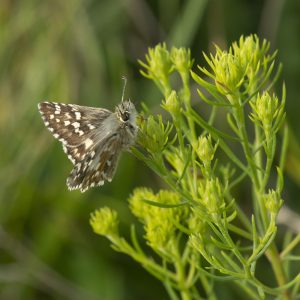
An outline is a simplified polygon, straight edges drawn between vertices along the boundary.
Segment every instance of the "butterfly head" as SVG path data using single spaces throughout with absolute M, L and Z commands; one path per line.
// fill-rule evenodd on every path
M 131 124 L 135 126 L 137 113 L 134 104 L 129 100 L 128 100 L 120 103 L 116 108 L 116 114 L 121 123 L 126 124 Z

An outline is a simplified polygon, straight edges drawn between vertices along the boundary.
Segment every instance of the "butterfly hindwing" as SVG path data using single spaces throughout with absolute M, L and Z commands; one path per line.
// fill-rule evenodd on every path
M 109 136 L 99 144 L 92 150 L 87 154 L 84 160 L 75 165 L 69 176 L 67 180 L 67 185 L 70 190 L 79 189 L 83 192 L 89 187 L 98 186 L 103 185 L 106 180 L 111 181 L 113 177 L 118 161 L 121 151 L 120 139 L 117 133 L 113 135 Z

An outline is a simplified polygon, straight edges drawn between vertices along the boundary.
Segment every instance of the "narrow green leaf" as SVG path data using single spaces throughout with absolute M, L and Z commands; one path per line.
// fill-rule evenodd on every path
M 154 201 L 146 199 L 143 199 L 144 202 L 150 205 L 155 206 L 162 208 L 174 208 L 183 206 L 188 205 L 189 205 L 189 202 L 188 201 L 184 201 L 180 203 L 176 204 L 169 204 L 161 203 Z

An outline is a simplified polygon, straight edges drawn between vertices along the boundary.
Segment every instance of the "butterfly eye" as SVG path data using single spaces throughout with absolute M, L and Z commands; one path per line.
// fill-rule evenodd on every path
M 129 113 L 130 112 L 125 111 L 122 115 L 122 119 L 124 122 L 128 121 L 130 116 Z

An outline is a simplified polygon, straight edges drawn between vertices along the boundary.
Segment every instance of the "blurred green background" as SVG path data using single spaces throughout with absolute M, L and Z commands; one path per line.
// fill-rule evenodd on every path
M 273 50 L 279 49 L 278 57 L 284 66 L 282 78 L 287 84 L 287 118 L 293 134 L 287 162 L 287 180 L 285 194 L 286 203 L 296 211 L 300 212 L 299 196 L 300 174 L 300 148 L 297 142 L 300 138 L 299 122 L 300 104 L 300 0 L 231 0 L 225 1 L 209 0 L 152 0 L 0 0 L 0 219 L 0 299 L 105 299 L 109 300 L 168 299 L 160 283 L 129 258 L 110 249 L 108 241 L 95 235 L 90 228 L 88 221 L 90 212 L 99 207 L 107 205 L 117 210 L 120 216 L 124 236 L 128 234 L 129 226 L 134 220 L 128 208 L 126 200 L 133 188 L 141 185 L 159 187 L 163 184 L 140 162 L 127 153 L 123 155 L 116 175 L 112 183 L 100 188 L 92 189 L 82 195 L 79 191 L 68 192 L 65 182 L 72 165 L 63 152 L 61 146 L 46 129 L 37 110 L 37 103 L 44 100 L 112 108 L 120 101 L 123 83 L 120 76 L 127 75 L 129 84 L 126 93 L 140 109 L 140 103 L 144 102 L 154 111 L 158 113 L 161 96 L 152 84 L 140 75 L 137 59 L 143 59 L 148 47 L 164 41 L 170 45 L 190 47 L 196 64 L 203 63 L 202 51 L 211 51 L 214 42 L 224 48 L 242 35 L 257 33 L 259 37 L 269 39 Z M 239 299 L 234 290 L 222 295 L 222 299 Z

